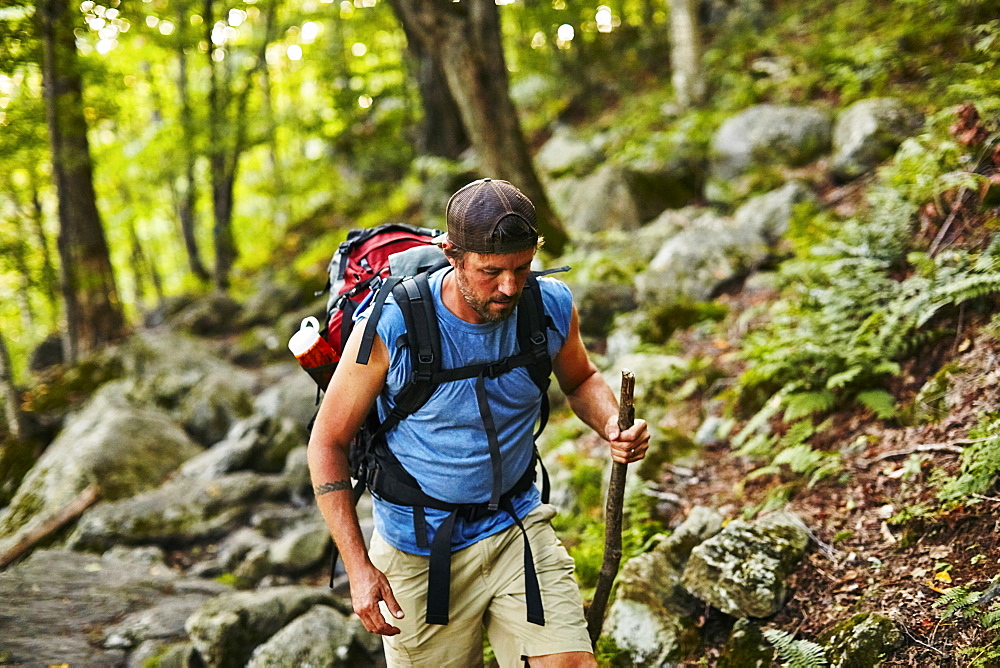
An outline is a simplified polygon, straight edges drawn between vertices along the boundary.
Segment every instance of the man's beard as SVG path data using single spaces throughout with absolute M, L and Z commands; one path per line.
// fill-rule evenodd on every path
M 495 298 L 483 300 L 473 295 L 461 272 L 456 270 L 455 275 L 457 285 L 463 297 L 471 308 L 488 323 L 499 322 L 508 318 L 514 311 L 518 303 L 521 293 L 502 299 Z M 490 304 L 501 304 L 504 306 L 500 310 L 492 309 Z

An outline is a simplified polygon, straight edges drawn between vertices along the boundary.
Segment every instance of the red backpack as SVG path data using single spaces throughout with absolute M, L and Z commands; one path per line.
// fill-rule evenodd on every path
M 334 351 L 334 362 L 338 362 L 353 328 L 353 315 L 366 305 L 371 296 L 390 275 L 399 276 L 413 275 L 433 265 L 444 261 L 443 252 L 431 243 L 442 231 L 394 223 L 367 229 L 352 230 L 332 258 L 329 267 L 327 318 L 324 336 Z M 424 247 L 424 252 L 408 253 L 403 261 L 396 255 L 415 247 Z

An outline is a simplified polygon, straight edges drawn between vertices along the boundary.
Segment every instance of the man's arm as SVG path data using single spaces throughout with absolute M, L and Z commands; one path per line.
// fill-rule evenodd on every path
M 338 548 L 349 577 L 353 607 L 368 631 L 385 635 L 398 635 L 399 629 L 388 623 L 378 607 L 383 600 L 395 618 L 402 618 L 403 614 L 383 573 L 376 568 L 369 559 L 355 508 L 349 469 L 348 454 L 351 441 L 362 425 L 385 382 L 389 363 L 388 350 L 377 335 L 368 365 L 358 365 L 356 360 L 364 327 L 359 326 L 354 329 L 346 345 L 342 358 L 328 387 L 315 421 L 308 445 L 308 462 L 317 503 Z
M 633 427 L 623 432 L 618 429 L 618 405 L 616 397 L 590 358 L 583 344 L 579 328 L 579 316 L 574 305 L 566 341 L 553 361 L 553 369 L 560 387 L 566 396 L 573 411 L 589 426 L 609 442 L 612 459 L 622 463 L 629 463 L 641 460 L 645 455 L 650 440 L 646 422 L 637 418 Z

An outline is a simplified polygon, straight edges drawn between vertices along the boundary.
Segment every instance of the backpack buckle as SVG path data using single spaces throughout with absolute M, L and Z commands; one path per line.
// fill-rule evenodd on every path
M 491 379 L 495 379 L 501 375 L 510 371 L 511 367 L 510 358 L 506 358 L 506 359 L 496 362 L 487 365 L 483 374 Z
M 529 337 L 531 343 L 536 346 L 540 346 L 546 344 L 547 338 L 544 331 L 540 331 L 535 334 Z
M 433 364 L 435 358 L 433 352 L 428 352 L 424 353 L 418 352 L 417 355 L 417 363 L 424 365 L 429 365 Z

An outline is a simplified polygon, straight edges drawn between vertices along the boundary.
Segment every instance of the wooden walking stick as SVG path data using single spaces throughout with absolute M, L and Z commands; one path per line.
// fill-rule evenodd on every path
M 606 506 L 605 520 L 606 524 L 604 555 L 596 586 L 595 593 L 587 617 L 587 626 L 592 645 L 596 644 L 602 628 L 607 604 L 612 586 L 618 572 L 622 548 L 622 528 L 624 497 L 627 464 L 617 462 L 613 462 Z M 628 430 L 634 424 L 634 390 L 635 376 L 629 369 L 623 369 L 618 424 L 620 431 Z

